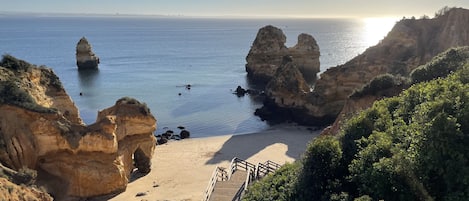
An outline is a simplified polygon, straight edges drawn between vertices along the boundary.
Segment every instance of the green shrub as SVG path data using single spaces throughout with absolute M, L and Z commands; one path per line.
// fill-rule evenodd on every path
M 6 54 L 7 55 L 3 55 L 3 57 L 1 61 L 0 62 L 0 66 L 17 71 L 26 71 L 33 66 L 29 63 L 23 60 L 18 59 L 10 55 Z
M 357 98 L 362 97 L 366 95 L 380 95 L 386 90 L 396 87 L 400 87 L 408 85 L 408 80 L 404 77 L 400 76 L 396 76 L 389 74 L 382 74 L 372 79 L 369 83 L 365 85 L 360 89 L 354 92 L 351 96 L 352 97 Z
M 420 66 L 412 71 L 410 76 L 412 80 L 412 83 L 417 83 L 431 80 L 437 78 L 443 78 L 460 68 L 467 62 L 469 54 L 469 47 L 463 47 L 461 48 L 456 48 L 450 49 L 438 55 L 428 63 L 424 65 Z
M 312 141 L 308 146 L 306 151 L 302 159 L 302 167 L 299 176 L 296 194 L 296 198 L 299 200 L 330 200 L 333 195 L 339 193 L 340 186 L 344 176 L 342 173 L 343 167 L 341 163 L 342 159 L 342 150 L 339 142 L 336 138 L 328 136 L 321 136 Z
M 261 180 L 251 185 L 248 189 L 243 199 L 245 201 L 288 201 L 293 199 L 294 186 L 299 169 L 299 163 L 293 163 L 284 165 L 278 170 L 273 174 L 268 175 Z
M 140 113 L 146 115 L 150 114 L 150 110 L 146 104 L 147 103 L 142 103 L 137 100 L 137 99 L 129 97 L 123 97 L 116 101 L 116 105 L 126 104 L 131 105 L 135 105 L 140 108 Z
M 56 110 L 55 109 L 47 108 L 37 104 L 33 98 L 32 99 L 31 95 L 24 90 L 20 88 L 16 82 L 11 80 L 8 80 L 4 81 L 0 81 L 0 104 L 8 104 L 17 106 L 33 111 L 39 112 L 52 113 L 56 112 Z

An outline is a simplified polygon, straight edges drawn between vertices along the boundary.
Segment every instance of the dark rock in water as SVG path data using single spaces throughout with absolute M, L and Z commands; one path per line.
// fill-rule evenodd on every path
M 157 144 L 160 145 L 164 144 L 168 142 L 168 139 L 164 137 L 161 137 L 161 138 L 157 140 Z
M 183 126 L 179 126 L 176 128 L 183 130 L 181 129 L 185 129 L 185 127 Z
M 180 133 L 181 140 L 182 139 L 189 138 L 190 136 L 190 132 L 186 130 L 182 130 Z
M 235 94 L 239 97 L 240 97 L 244 96 L 247 92 L 247 90 L 246 90 L 240 86 L 238 86 L 235 91 Z
M 275 124 L 289 122 L 295 122 L 301 125 L 310 126 L 315 126 L 319 127 L 330 124 L 335 121 L 335 116 L 330 116 L 319 118 L 317 118 L 309 114 L 306 109 L 294 108 L 286 108 L 278 106 L 272 99 L 266 98 L 264 102 L 264 106 L 256 110 L 254 114 L 260 117 L 263 121 L 267 121 L 270 123 Z
M 77 66 L 79 70 L 93 69 L 97 69 L 100 62 L 99 57 L 98 57 L 92 52 L 92 48 L 88 41 L 85 37 L 82 37 L 77 44 L 76 49 L 76 58 Z
M 161 135 L 161 136 L 167 138 L 168 139 L 175 133 L 171 130 L 167 130 L 166 132 Z

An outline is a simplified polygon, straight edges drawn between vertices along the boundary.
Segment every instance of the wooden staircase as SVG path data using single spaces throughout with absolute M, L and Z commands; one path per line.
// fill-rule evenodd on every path
M 240 189 L 244 184 L 246 180 L 247 173 L 246 171 L 242 171 L 238 170 L 240 171 L 236 171 L 228 181 L 221 181 L 216 183 L 215 186 L 214 190 L 211 195 L 210 197 L 210 201 L 220 201 L 227 200 L 231 201 L 236 195 Z
M 244 160 L 239 159 L 235 157 L 231 160 L 230 167 L 227 172 L 225 168 L 216 167 L 211 179 L 210 180 L 206 191 L 204 196 L 203 201 L 236 201 L 241 200 L 241 198 L 248 185 L 255 180 L 259 179 L 276 170 L 281 167 L 280 165 L 269 160 L 264 163 L 259 163 L 256 165 L 250 163 Z

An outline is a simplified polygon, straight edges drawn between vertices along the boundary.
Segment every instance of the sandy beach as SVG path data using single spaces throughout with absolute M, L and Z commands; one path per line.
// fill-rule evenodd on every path
M 187 139 L 179 141 L 171 141 L 166 144 L 157 146 L 152 161 L 152 169 L 150 173 L 144 176 L 132 178 L 128 185 L 126 191 L 109 199 L 115 201 L 137 201 L 146 200 L 150 201 L 161 200 L 183 200 L 187 201 L 192 200 L 201 200 L 206 189 L 209 180 L 216 166 L 224 167 L 228 167 L 230 162 L 233 157 L 244 159 L 252 163 L 264 162 L 270 160 L 280 164 L 288 162 L 292 162 L 299 158 L 306 148 L 308 142 L 319 134 L 319 131 L 312 132 L 304 127 L 289 125 L 281 125 L 262 132 L 242 135 L 227 135 L 214 137 Z M 137 196 L 137 194 L 145 194 L 141 196 Z

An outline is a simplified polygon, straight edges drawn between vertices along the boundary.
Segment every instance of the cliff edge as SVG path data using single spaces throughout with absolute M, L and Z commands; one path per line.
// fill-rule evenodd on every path
M 125 190 L 131 174 L 136 167 L 141 173 L 148 173 L 151 166 L 150 162 L 156 142 L 153 133 L 156 129 L 156 119 L 150 112 L 146 105 L 132 98 L 123 98 L 118 100 L 114 106 L 99 112 L 96 123 L 88 126 L 84 125 L 79 117 L 78 110 L 65 91 L 60 81 L 52 70 L 43 66 L 37 67 L 26 62 L 7 55 L 0 61 L 0 115 L 0 158 L 0 162 L 6 166 L 15 170 L 22 168 L 34 169 L 38 172 L 38 183 L 46 188 L 56 199 L 60 200 L 70 197 L 85 198 L 113 193 Z

